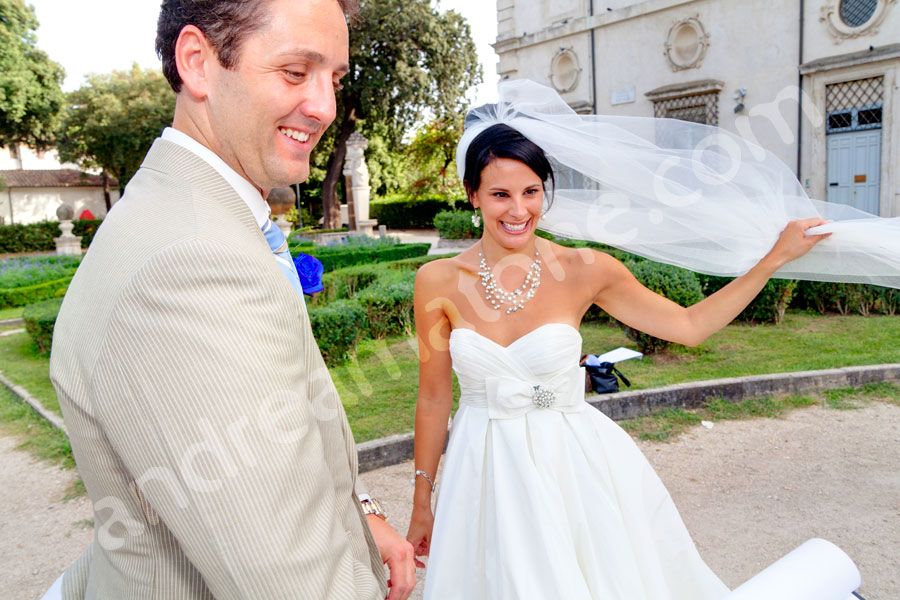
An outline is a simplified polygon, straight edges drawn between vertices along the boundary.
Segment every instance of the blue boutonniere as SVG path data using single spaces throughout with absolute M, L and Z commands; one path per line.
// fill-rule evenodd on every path
M 300 253 L 292 259 L 298 274 L 304 294 L 311 295 L 324 289 L 321 282 L 324 271 L 324 267 L 320 260 L 310 255 Z

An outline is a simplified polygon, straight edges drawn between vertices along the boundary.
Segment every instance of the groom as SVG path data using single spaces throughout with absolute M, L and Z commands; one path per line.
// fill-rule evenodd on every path
M 416 582 L 411 546 L 385 522 L 380 508 L 361 490 L 354 442 L 339 398 L 313 338 L 303 299 L 295 290 L 297 273 L 284 269 L 284 240 L 271 230 L 265 198 L 271 189 L 307 179 L 310 152 L 335 117 L 335 88 L 349 69 L 347 16 L 355 10 L 355 0 L 163 0 L 156 41 L 165 74 L 177 96 L 174 123 L 155 143 L 95 238 L 70 287 L 56 325 L 50 368 L 78 467 L 94 506 L 95 540 L 62 579 L 63 598 L 242 598 L 377 599 L 387 595 L 382 560 L 391 568 L 391 599 L 406 599 Z

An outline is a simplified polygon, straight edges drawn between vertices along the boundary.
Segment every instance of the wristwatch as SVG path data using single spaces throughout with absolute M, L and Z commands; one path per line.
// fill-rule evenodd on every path
M 368 494 L 360 494 L 358 497 L 365 515 L 373 514 L 385 520 L 386 520 L 386 515 L 378 502 Z

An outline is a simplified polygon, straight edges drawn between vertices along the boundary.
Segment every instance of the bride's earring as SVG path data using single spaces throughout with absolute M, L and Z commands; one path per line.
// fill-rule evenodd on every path
M 471 220 L 473 227 L 477 228 L 480 227 L 481 223 L 481 219 L 480 215 L 476 212 L 471 216 Z

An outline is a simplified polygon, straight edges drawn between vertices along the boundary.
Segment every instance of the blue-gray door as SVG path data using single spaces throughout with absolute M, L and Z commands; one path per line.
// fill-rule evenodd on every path
M 881 159 L 881 129 L 833 133 L 827 137 L 827 201 L 846 204 L 875 215 L 879 214 L 879 186 Z

